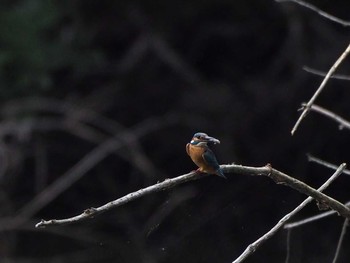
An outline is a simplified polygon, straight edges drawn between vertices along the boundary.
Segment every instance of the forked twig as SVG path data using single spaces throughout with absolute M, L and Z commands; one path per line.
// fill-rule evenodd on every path
M 290 229 L 302 226 L 309 223 L 317 221 L 324 218 L 335 214 L 336 212 L 332 210 L 313 216 L 294 222 L 287 224 L 283 225 L 285 229 Z M 328 168 L 335 170 L 339 167 L 337 166 L 314 156 L 310 154 L 307 154 L 308 161 L 316 163 Z M 350 175 L 350 170 L 346 169 L 345 169 L 341 172 L 344 174 Z M 344 205 L 348 207 L 350 206 L 350 201 L 349 201 Z
M 330 78 L 336 70 L 341 63 L 346 57 L 350 51 L 350 44 L 349 44 L 346 49 L 333 65 L 328 72 L 321 84 L 312 97 L 307 104 L 303 107 L 303 111 L 299 118 L 295 124 L 291 132 L 292 136 L 294 134 L 301 122 L 309 111 L 311 107 L 314 103 L 316 99 L 324 88 Z
M 249 256 L 253 253 L 254 253 L 257 248 L 274 235 L 285 223 L 289 219 L 296 214 L 309 203 L 314 199 L 310 196 L 307 198 L 299 205 L 293 210 L 289 213 L 284 216 L 274 227 L 265 234 L 262 236 L 257 240 L 249 245 L 246 249 L 238 258 L 233 261 L 233 263 L 237 263 L 242 262 Z M 338 168 L 336 172 L 317 190 L 320 192 L 326 189 L 342 172 L 345 168 L 346 166 L 345 164 L 341 164 Z

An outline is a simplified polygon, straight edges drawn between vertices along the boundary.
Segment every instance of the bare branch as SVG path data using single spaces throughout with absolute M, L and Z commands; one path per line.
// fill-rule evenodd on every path
M 324 77 L 327 75 L 327 72 L 325 72 L 311 68 L 310 67 L 304 66 L 303 69 L 305 71 L 312 74 Z M 349 81 L 350 80 L 350 76 L 348 75 L 335 74 L 330 77 L 332 79 L 345 80 Z
M 265 234 L 262 236 L 257 240 L 249 245 L 246 249 L 237 259 L 232 262 L 234 263 L 238 263 L 243 261 L 249 256 L 253 253 L 254 253 L 256 249 L 275 234 L 285 223 L 289 219 L 296 214 L 309 203 L 314 199 L 310 195 L 309 197 L 305 199 L 302 203 L 289 213 L 282 218 L 274 227 Z M 326 189 L 342 172 L 345 168 L 346 166 L 343 162 L 339 167 L 335 173 L 317 190 L 320 192 Z
M 311 105 L 310 110 L 321 114 L 330 118 L 339 123 L 339 129 L 344 129 L 342 128 L 350 129 L 350 122 L 336 114 L 320 106 L 313 104 L 315 105 Z
M 310 217 L 309 217 L 305 219 L 294 222 L 287 224 L 284 225 L 284 229 L 290 229 L 302 226 L 309 223 L 314 222 L 332 215 L 336 214 L 337 212 L 333 210 L 332 210 Z M 344 204 L 348 207 L 350 206 L 350 202 L 348 202 Z M 344 173 L 345 169 L 343 172 Z
M 336 263 L 339 256 L 341 247 L 344 239 L 344 237 L 346 233 L 347 228 L 349 223 L 349 219 L 347 217 L 344 221 L 340 237 L 339 238 L 337 246 L 335 255 L 333 260 L 332 263 Z
M 102 213 L 111 209 L 122 205 L 139 198 L 151 193 L 161 191 L 175 186 L 183 183 L 189 181 L 197 179 L 204 175 L 194 172 L 190 172 L 192 173 L 185 174 L 172 179 L 167 179 L 164 181 L 148 187 L 139 190 L 128 194 L 116 200 L 110 202 L 104 205 L 97 208 L 91 208 L 87 209 L 81 214 L 70 218 L 58 220 L 53 219 L 47 221 L 43 220 L 35 225 L 37 227 L 43 227 L 51 225 L 59 225 L 68 224 L 76 222 L 96 216 L 98 214 Z
M 344 217 L 350 217 L 350 210 L 342 204 L 336 200 L 307 185 L 304 183 L 281 172 L 272 168 L 269 164 L 263 167 L 252 167 L 237 165 L 221 165 L 221 166 L 225 173 L 235 173 L 251 175 L 264 175 L 269 177 L 275 181 L 276 183 L 286 185 L 304 194 L 311 196 L 319 202 L 335 210 Z M 36 225 L 36 227 L 41 227 L 53 225 L 59 225 L 68 224 L 90 218 L 106 211 L 122 205 L 151 193 L 161 191 L 165 189 L 174 187 L 185 182 L 203 177 L 203 175 L 199 175 L 193 172 L 171 179 L 168 179 L 162 182 L 139 190 L 135 192 L 131 193 L 97 208 L 91 208 L 86 210 L 81 214 L 70 218 L 57 220 L 56 219 L 48 220 L 49 221 L 43 220 Z M 342 164 L 338 170 L 342 171 L 346 165 Z
M 290 245 L 291 233 L 291 229 L 288 229 L 287 232 L 286 248 L 287 251 L 286 256 L 285 263 L 289 263 L 290 255 Z
M 292 136 L 294 134 L 301 122 L 305 117 L 308 112 L 315 101 L 316 99 L 324 88 L 326 84 L 330 78 L 336 70 L 341 63 L 346 57 L 350 51 L 350 44 L 349 44 L 345 51 L 341 55 L 330 69 L 319 87 L 314 94 L 307 104 L 303 107 L 303 111 L 293 128 L 291 132 Z
M 324 166 L 331 169 L 336 170 L 337 168 L 337 166 L 333 164 L 326 161 L 320 159 L 310 154 L 307 154 L 308 161 L 310 162 L 314 162 Z M 350 170 L 346 169 L 344 169 L 343 173 L 349 175 L 350 175 Z
M 293 2 L 311 10 L 317 13 L 321 16 L 327 19 L 337 23 L 341 25 L 346 27 L 350 26 L 350 22 L 339 18 L 325 12 L 313 5 L 309 3 L 299 0 L 274 0 L 277 2 Z

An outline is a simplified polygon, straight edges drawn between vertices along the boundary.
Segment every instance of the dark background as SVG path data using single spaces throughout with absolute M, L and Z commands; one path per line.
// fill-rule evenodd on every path
M 136 190 L 188 172 L 196 168 L 185 152 L 185 145 L 196 131 L 204 131 L 222 141 L 214 150 L 220 162 L 259 166 L 271 163 L 273 167 L 318 188 L 333 172 L 307 161 L 306 154 L 311 153 L 336 164 L 349 161 L 349 131 L 339 130 L 336 123 L 314 113 L 309 114 L 292 138 L 290 131 L 299 115 L 297 109 L 313 95 L 323 78 L 303 71 L 303 65 L 327 71 L 348 45 L 349 30 L 293 3 L 277 3 L 273 0 L 237 1 L 99 1 L 85 0 L 67 1 L 2 0 L 0 4 L 0 99 L 1 103 L 0 144 L 0 252 L 1 262 L 232 262 L 252 242 L 269 230 L 276 222 L 300 203 L 306 197 L 287 187 L 277 185 L 268 178 L 227 174 L 227 181 L 211 176 L 158 193 L 152 194 L 86 221 L 72 225 L 40 229 L 33 228 L 40 219 L 63 218 L 75 215 L 90 207 L 96 207 Z M 343 221 L 340 217 L 334 216 L 291 231 L 290 262 L 330 262 L 333 258 Z M 350 94 L 349 81 L 331 80 L 316 102 L 350 120 Z M 282 230 L 253 254 L 246 262 L 284 262 L 286 255 L 286 231 Z M 350 6 L 348 1 L 329 1 L 312 1 L 320 8 L 341 18 L 350 20 Z M 343 175 L 325 192 L 343 203 L 349 200 L 350 177 Z M 320 213 L 314 203 L 301 212 L 294 220 Z M 349 239 L 346 235 L 339 262 L 349 262 Z M 349 71 L 349 63 L 346 59 L 337 71 L 346 75 Z M 48 188 L 61 179 L 62 189 Z

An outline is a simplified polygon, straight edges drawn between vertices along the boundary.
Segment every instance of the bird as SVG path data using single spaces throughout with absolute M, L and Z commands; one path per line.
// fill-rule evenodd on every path
M 196 171 L 210 174 L 214 174 L 226 179 L 225 175 L 220 167 L 215 155 L 209 147 L 210 144 L 220 144 L 219 140 L 213 137 L 209 136 L 205 133 L 201 132 L 196 132 L 191 140 L 186 146 L 186 151 L 194 163 L 199 167 Z

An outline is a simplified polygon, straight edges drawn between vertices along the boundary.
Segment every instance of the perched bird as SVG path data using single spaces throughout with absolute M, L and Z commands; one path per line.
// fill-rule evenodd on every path
M 195 164 L 199 167 L 197 171 L 205 173 L 217 175 L 226 179 L 226 178 L 214 154 L 207 144 L 220 144 L 220 141 L 218 139 L 211 137 L 204 133 L 199 132 L 195 133 L 191 141 L 186 145 L 186 149 L 187 153 Z

